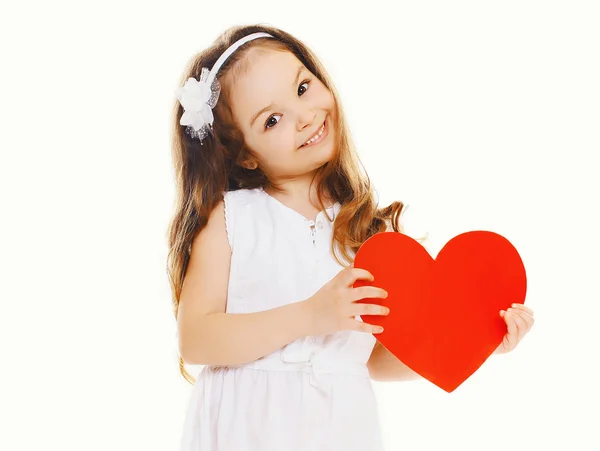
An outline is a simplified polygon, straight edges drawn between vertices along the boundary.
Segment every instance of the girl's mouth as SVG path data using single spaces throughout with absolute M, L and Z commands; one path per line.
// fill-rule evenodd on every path
M 328 124 L 328 117 L 327 117 L 324 122 L 321 128 L 314 138 L 310 138 L 313 140 L 311 141 L 303 144 L 299 147 L 302 148 L 307 147 L 314 146 L 320 143 L 327 137 L 329 129 Z

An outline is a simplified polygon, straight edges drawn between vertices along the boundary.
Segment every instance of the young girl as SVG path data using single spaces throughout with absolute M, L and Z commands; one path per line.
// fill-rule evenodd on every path
M 419 377 L 375 340 L 381 329 L 360 320 L 360 315 L 386 315 L 389 309 L 381 305 L 356 303 L 359 299 L 387 297 L 384 290 L 376 286 L 352 287 L 358 279 L 374 281 L 369 271 L 353 267 L 353 258 L 363 242 L 377 232 L 405 230 L 397 224 L 404 205 L 400 201 L 378 210 L 368 178 L 362 174 L 335 88 L 318 59 L 301 41 L 272 26 L 239 26 L 226 31 L 211 47 L 194 57 L 184 75 L 174 113 L 173 150 L 178 202 L 169 234 L 169 273 L 178 328 L 181 373 L 195 385 L 184 422 L 181 451 L 375 451 L 383 449 L 372 380 L 401 380 Z M 507 334 L 497 353 L 513 349 L 533 323 L 532 310 L 517 304 L 511 312 L 500 312 L 507 322 Z M 183 367 L 185 363 L 205 366 L 195 382 Z

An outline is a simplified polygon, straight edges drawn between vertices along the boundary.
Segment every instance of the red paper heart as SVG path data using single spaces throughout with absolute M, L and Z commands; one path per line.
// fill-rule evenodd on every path
M 381 344 L 411 369 L 447 392 L 452 392 L 478 369 L 500 344 L 507 331 L 506 323 L 499 313 L 501 309 L 505 310 L 513 303 L 524 303 L 526 288 L 525 268 L 517 251 L 505 237 L 489 231 L 471 231 L 459 235 L 448 241 L 434 260 L 423 246 L 409 236 L 395 232 L 384 232 L 376 234 L 364 242 L 355 256 L 354 267 L 368 270 L 375 277 L 374 281 L 357 280 L 354 287 L 371 285 L 385 289 L 390 295 L 386 298 L 365 298 L 357 302 L 387 305 L 391 311 L 388 316 L 372 315 L 361 316 L 364 322 L 384 326 L 384 332 L 375 335 Z

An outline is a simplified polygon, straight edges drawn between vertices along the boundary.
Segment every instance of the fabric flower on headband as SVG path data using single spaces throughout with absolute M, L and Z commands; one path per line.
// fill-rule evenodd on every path
M 202 142 L 212 125 L 214 118 L 212 111 L 217 102 L 221 88 L 219 83 L 215 76 L 210 87 L 208 80 L 210 72 L 205 66 L 201 72 L 200 80 L 199 81 L 192 77 L 188 78 L 183 87 L 178 88 L 176 91 L 177 98 L 184 109 L 184 112 L 180 120 L 180 125 L 186 126 L 186 132 L 193 138 L 197 138 Z

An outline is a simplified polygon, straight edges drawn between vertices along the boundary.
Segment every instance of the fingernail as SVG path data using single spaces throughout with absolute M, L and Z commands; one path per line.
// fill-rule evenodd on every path
M 516 302 L 515 304 L 512 304 L 512 307 L 516 308 L 517 306 Z
M 500 310 L 500 314 L 503 315 L 506 313 L 505 310 Z

